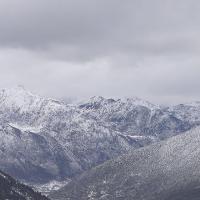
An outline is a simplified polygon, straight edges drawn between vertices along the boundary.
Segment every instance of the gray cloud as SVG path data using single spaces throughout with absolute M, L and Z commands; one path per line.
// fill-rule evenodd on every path
M 163 1 L 155 0 L 57 0 L 0 0 L 0 66 L 1 72 L 0 77 L 1 81 L 0 86 L 3 87 L 22 84 L 34 91 L 45 95 L 59 97 L 67 97 L 72 96 L 85 97 L 97 95 L 114 96 L 130 96 L 137 95 L 159 103 L 174 103 L 180 101 L 187 101 L 200 98 L 198 91 L 200 81 L 198 77 L 200 61 L 199 55 L 200 51 L 200 2 L 196 0 L 169 0 Z
M 194 33 L 196 36 L 200 32 L 199 25 L 200 16 L 199 11 L 200 3 L 196 0 L 189 1 L 187 0 L 176 0 L 176 2 L 169 0 L 162 2 L 158 0 L 127 0 L 123 1 L 117 0 L 83 0 L 85 1 L 77 0 L 45 0 L 41 1 L 37 0 L 33 1 L 19 0 L 0 0 L 0 23 L 1 27 L 0 38 L 0 44 L 6 46 L 27 48 L 32 49 L 37 48 L 46 52 L 49 51 L 68 59 L 72 58 L 76 60 L 80 58 L 86 58 L 91 59 L 95 57 L 127 52 L 137 54 L 137 52 L 155 53 L 160 51 L 164 53 L 172 51 L 179 51 L 183 47 L 190 47 L 185 51 L 194 50 L 199 42 L 198 37 L 193 38 Z M 191 45 L 196 46 L 191 50 Z

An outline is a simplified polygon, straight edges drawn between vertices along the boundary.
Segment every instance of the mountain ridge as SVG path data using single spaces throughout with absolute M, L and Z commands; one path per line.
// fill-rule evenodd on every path
M 138 98 L 122 100 L 108 99 L 101 97 L 95 97 L 83 102 L 72 104 L 67 104 L 60 101 L 44 98 L 17 87 L 13 89 L 4 89 L 0 94 L 0 135 L 2 139 L 0 142 L 0 169 L 10 174 L 14 177 L 24 182 L 35 186 L 52 182 L 62 182 L 72 178 L 91 168 L 96 166 L 108 160 L 129 152 L 130 151 L 184 132 L 200 124 L 200 107 L 192 105 L 188 107 L 188 105 L 166 108 L 154 105 Z M 187 113 L 187 118 L 184 117 Z
M 119 200 L 123 199 L 130 200 L 134 199 L 141 200 L 198 200 L 200 195 L 200 171 L 199 167 L 200 161 L 200 126 L 184 134 L 173 137 L 159 143 L 156 143 L 133 151 L 127 154 L 106 162 L 104 164 L 100 165 L 85 173 L 58 191 L 50 195 L 50 198 L 57 200 L 62 200 L 66 199 L 73 200 L 91 199 L 96 200 Z
M 36 192 L 29 187 L 18 182 L 8 175 L 0 171 L 0 199 L 5 200 L 48 200 L 48 198 L 44 196 L 43 197 L 40 193 Z

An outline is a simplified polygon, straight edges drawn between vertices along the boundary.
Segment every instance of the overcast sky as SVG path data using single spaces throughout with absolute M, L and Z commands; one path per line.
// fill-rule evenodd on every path
M 57 98 L 86 98 L 97 95 L 108 97 L 130 97 L 137 96 L 156 103 L 165 104 L 174 104 L 200 99 L 200 0 L 194 0 L 0 0 L 0 87 L 11 87 L 22 84 L 25 88 L 41 95 Z

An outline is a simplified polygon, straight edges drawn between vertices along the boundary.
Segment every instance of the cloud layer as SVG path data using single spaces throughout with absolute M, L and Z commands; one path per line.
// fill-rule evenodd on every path
M 199 74 L 200 70 L 200 60 L 199 56 L 200 50 L 200 2 L 196 0 L 168 0 L 164 1 L 156 0 L 84 0 L 40 0 L 0 0 L 0 77 L 1 81 L 0 87 L 10 87 L 14 85 L 21 84 L 40 94 L 60 98 L 79 97 L 87 97 L 97 95 L 121 97 L 126 96 L 139 96 L 157 103 L 174 103 L 200 99 L 198 88 L 200 84 Z

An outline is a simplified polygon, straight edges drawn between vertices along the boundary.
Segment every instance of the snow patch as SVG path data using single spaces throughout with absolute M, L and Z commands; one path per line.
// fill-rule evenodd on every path
M 8 125 L 14 128 L 21 130 L 22 132 L 26 132 L 39 133 L 41 131 L 42 127 L 34 127 L 22 125 L 12 123 L 8 123 Z
M 33 185 L 33 188 L 37 191 L 43 194 L 44 195 L 48 196 L 50 192 L 53 192 L 58 190 L 67 185 L 67 184 L 72 180 L 68 179 L 64 181 L 51 181 L 45 184 L 41 184 Z

